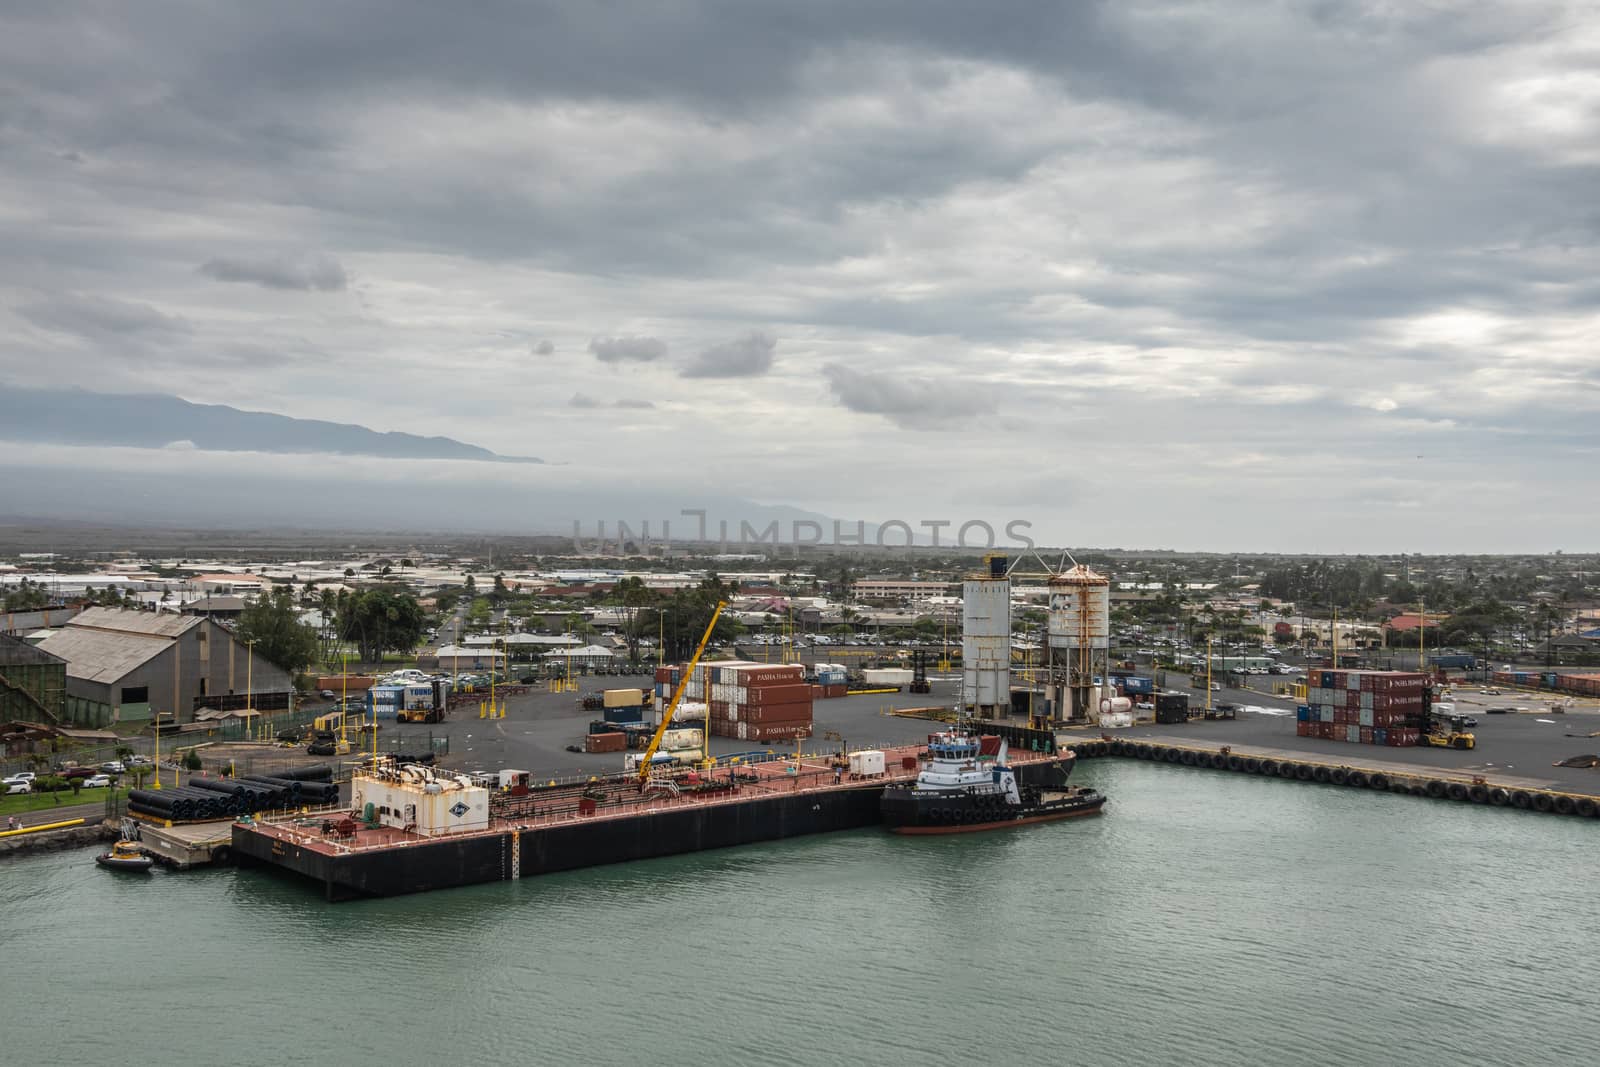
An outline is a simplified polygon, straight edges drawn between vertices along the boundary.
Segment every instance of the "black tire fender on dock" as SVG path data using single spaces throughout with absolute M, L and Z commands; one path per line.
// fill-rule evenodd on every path
M 1511 798 L 1509 793 L 1503 788 L 1496 787 L 1488 791 L 1488 803 L 1493 806 L 1503 806 L 1509 802 Z
M 1432 796 L 1427 785 L 1421 784 L 1417 784 L 1410 787 L 1410 791 L 1411 795 L 1421 797 L 1428 797 Z
M 1227 768 L 1232 771 L 1238 771 L 1244 768 L 1245 762 L 1241 757 L 1230 755 L 1225 758 L 1225 764 Z
M 1574 800 L 1570 796 L 1562 795 L 1556 795 L 1553 799 L 1554 809 L 1557 813 L 1569 815 L 1574 813 L 1576 806 Z
M 1314 771 L 1311 766 L 1304 764 L 1298 764 L 1294 766 L 1294 773 L 1296 778 L 1303 781 L 1310 780 L 1313 778 Z
M 1366 788 L 1369 783 L 1369 779 L 1366 773 L 1361 771 L 1352 771 L 1347 778 L 1347 784 L 1356 788 Z
M 1447 794 L 1447 784 L 1439 780 L 1430 780 L 1426 786 L 1427 795 L 1434 798 L 1444 798 Z
M 1209 758 L 1208 762 L 1210 767 L 1214 769 L 1227 769 L 1231 766 L 1229 758 L 1224 756 L 1220 753 L 1213 753 Z
M 1197 759 L 1196 754 L 1190 750 L 1183 750 L 1180 754 L 1180 762 L 1188 766 L 1195 766 Z
M 1328 768 L 1324 766 L 1319 765 L 1312 768 L 1312 776 L 1314 781 L 1321 783 L 1327 783 L 1330 779 L 1330 772 Z
M 1531 797 L 1532 806 L 1536 811 L 1543 812 L 1550 812 L 1554 806 L 1554 799 L 1549 793 L 1543 792 L 1534 792 Z
M 1276 761 L 1270 759 L 1266 759 L 1259 762 L 1259 773 L 1266 776 L 1273 776 L 1277 774 L 1278 769 L 1278 765 Z
M 1456 801 L 1463 801 L 1468 799 L 1469 793 L 1467 787 L 1459 783 L 1452 783 L 1447 786 L 1447 794 L 1450 799 Z
M 1254 774 L 1261 771 L 1261 761 L 1254 758 L 1246 758 L 1243 763 L 1243 767 L 1246 772 Z
M 1176 764 L 1180 762 L 1184 753 L 1180 749 L 1172 748 L 1167 750 L 1165 756 L 1166 762 Z
M 1368 783 L 1369 787 L 1377 791 L 1388 791 L 1390 783 L 1387 776 L 1381 773 L 1375 773 L 1369 777 Z
M 1329 778 L 1332 783 L 1338 785 L 1344 785 L 1348 782 L 1349 774 L 1345 768 L 1339 767 L 1331 769 Z
M 1395 779 L 1390 782 L 1389 787 L 1391 793 L 1409 795 L 1412 791 L 1411 786 L 1403 780 Z
M 1533 799 L 1531 794 L 1525 791 L 1517 790 L 1511 793 L 1511 802 L 1513 806 L 1522 809 L 1527 809 L 1533 806 Z
M 1108 743 L 1108 750 L 1111 755 L 1120 756 L 1124 754 L 1124 749 L 1123 742 L 1119 740 L 1115 740 Z
M 1161 746 L 1146 745 L 1141 747 L 1140 758 L 1155 760 L 1160 760 L 1164 759 L 1165 753 L 1165 748 Z
M 1586 797 L 1580 797 L 1575 802 L 1575 812 L 1578 816 L 1586 818 L 1594 818 L 1600 811 L 1600 805 L 1596 804 L 1594 800 Z
M 1486 803 L 1488 799 L 1488 790 L 1486 786 L 1480 785 L 1473 785 L 1468 791 L 1469 798 L 1473 803 L 1482 804 Z
M 1284 762 L 1279 764 L 1278 772 L 1279 776 L 1285 779 L 1294 779 L 1297 774 L 1296 765 L 1289 762 Z

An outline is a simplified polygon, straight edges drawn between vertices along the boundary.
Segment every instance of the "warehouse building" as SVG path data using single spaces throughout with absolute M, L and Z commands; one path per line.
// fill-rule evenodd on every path
M 0 722 L 27 721 L 57 724 L 63 722 L 66 691 L 66 661 L 14 636 L 0 633 Z
M 72 723 L 98 727 L 117 722 L 137 722 L 174 714 L 180 723 L 193 721 L 195 711 L 203 707 L 231 710 L 248 706 L 271 711 L 290 706 L 292 680 L 288 673 L 256 655 L 229 630 L 210 618 L 107 608 L 87 609 L 36 647 L 66 662 L 65 718 Z

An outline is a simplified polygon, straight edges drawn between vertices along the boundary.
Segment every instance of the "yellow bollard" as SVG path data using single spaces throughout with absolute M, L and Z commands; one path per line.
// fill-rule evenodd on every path
M 481 720 L 486 718 L 486 708 L 484 702 L 480 701 L 479 704 L 479 718 Z

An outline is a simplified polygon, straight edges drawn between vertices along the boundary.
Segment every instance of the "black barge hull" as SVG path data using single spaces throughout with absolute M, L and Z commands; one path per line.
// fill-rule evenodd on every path
M 754 797 L 747 800 L 658 809 L 624 817 L 583 819 L 528 828 L 427 839 L 345 853 L 323 851 L 282 840 L 239 823 L 233 827 L 232 848 L 240 865 L 265 865 L 301 876 L 318 884 L 329 901 L 391 896 L 529 877 L 583 868 L 879 825 L 883 785 L 861 784 L 826 790 Z M 1053 763 L 1020 767 L 1022 778 L 1054 774 Z

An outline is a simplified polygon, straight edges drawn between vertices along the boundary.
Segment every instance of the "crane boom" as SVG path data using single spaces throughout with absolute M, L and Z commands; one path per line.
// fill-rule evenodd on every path
M 665 732 L 670 726 L 676 709 L 699 661 L 711 637 L 725 603 L 719 600 L 704 634 L 674 692 L 670 704 L 662 711 L 662 718 L 639 764 L 639 780 L 641 784 L 648 781 L 651 771 L 651 762 L 658 749 Z

